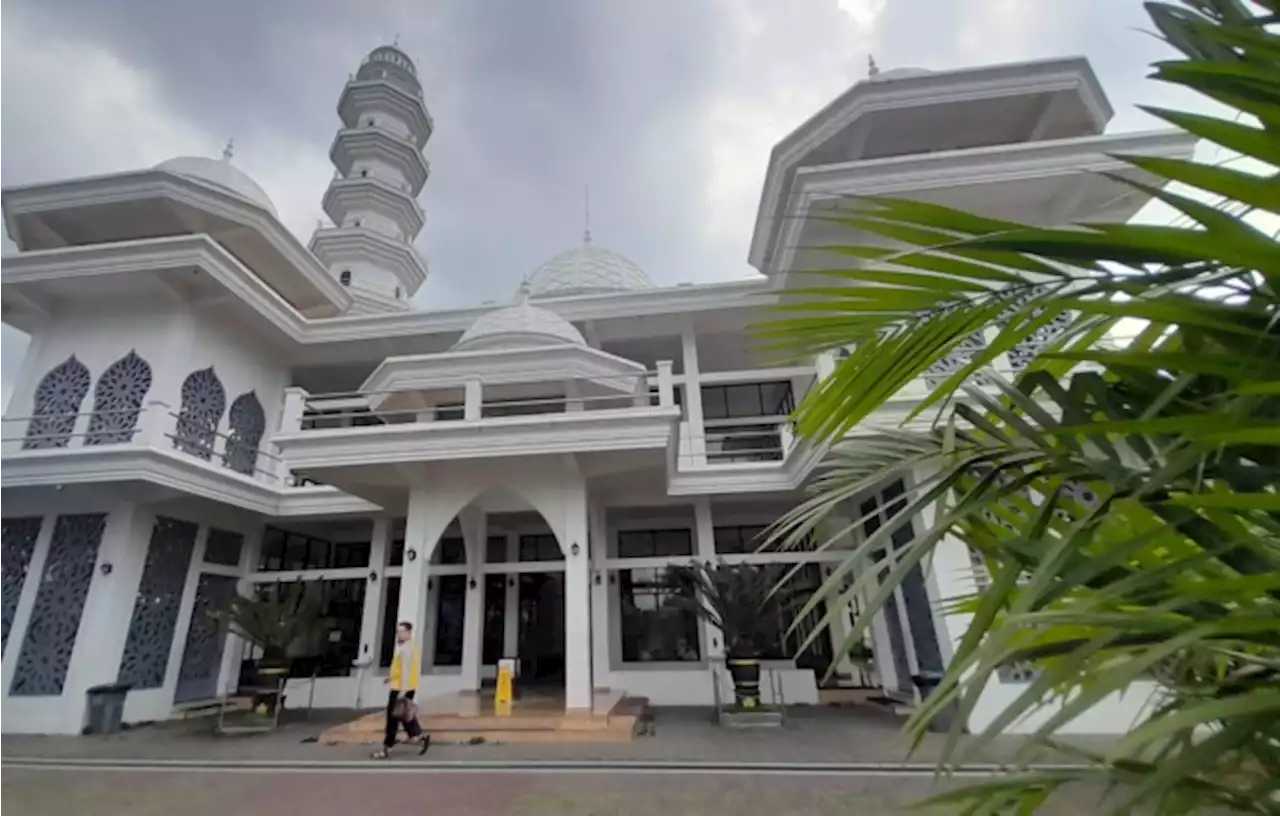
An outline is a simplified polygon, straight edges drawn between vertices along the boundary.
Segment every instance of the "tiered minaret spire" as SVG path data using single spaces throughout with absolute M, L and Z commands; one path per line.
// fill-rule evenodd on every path
M 415 66 L 405 53 L 395 45 L 379 47 L 370 53 L 344 89 L 337 108 L 343 124 L 329 152 L 337 172 L 324 196 L 323 205 L 334 225 L 319 227 L 311 243 L 312 252 L 329 268 L 330 273 L 351 288 L 356 312 L 382 312 L 409 309 L 409 299 L 426 278 L 426 263 L 412 245 L 423 226 L 424 215 L 416 200 L 430 171 L 422 152 L 434 126 L 424 104 Z

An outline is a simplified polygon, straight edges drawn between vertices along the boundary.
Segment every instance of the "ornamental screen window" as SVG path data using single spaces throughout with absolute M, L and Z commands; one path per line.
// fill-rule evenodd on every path
M 91 377 L 86 366 L 72 355 L 63 362 L 46 373 L 37 386 L 34 397 L 32 415 L 27 427 L 23 444 L 23 450 L 61 448 L 67 446 L 74 431 L 77 417 L 89 388 Z
M 265 429 L 265 415 L 260 402 L 253 391 L 240 396 L 232 403 L 229 413 L 229 432 L 224 460 L 225 466 L 237 472 L 251 476 L 255 473 L 259 448 Z
M 217 429 L 225 408 L 225 389 L 211 367 L 193 372 L 184 381 L 181 391 L 181 403 L 174 442 L 175 448 L 208 461 L 212 458 Z
M 127 355 L 116 361 L 100 375 L 94 390 L 94 404 L 85 444 L 94 445 L 125 443 L 132 441 L 144 399 L 152 384 L 152 373 L 149 364 L 134 351 L 130 351 Z

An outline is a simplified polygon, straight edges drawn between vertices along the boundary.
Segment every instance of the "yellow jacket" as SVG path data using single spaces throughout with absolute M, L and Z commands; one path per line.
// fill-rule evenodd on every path
M 418 651 L 414 646 L 407 649 L 400 648 L 398 644 L 392 659 L 389 675 L 389 685 L 392 690 L 401 691 L 417 691 L 419 682 L 420 670 L 420 656 Z M 404 665 L 404 656 L 407 651 L 411 655 L 407 669 Z

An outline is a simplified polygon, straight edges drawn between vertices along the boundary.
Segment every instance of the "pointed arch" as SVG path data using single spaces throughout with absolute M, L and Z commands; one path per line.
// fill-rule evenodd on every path
M 223 464 L 232 470 L 250 476 L 254 474 L 259 447 L 265 431 L 265 416 L 263 408 L 254 391 L 250 391 L 237 397 L 231 406 L 228 414 L 230 430 Z
M 212 367 L 190 373 L 183 383 L 181 391 L 181 403 L 174 442 L 174 448 L 206 460 L 211 460 L 218 426 L 225 408 L 225 389 Z
M 75 429 L 77 415 L 88 392 L 91 379 L 89 369 L 72 354 L 63 362 L 46 373 L 37 386 L 33 400 L 32 415 L 27 427 L 23 443 L 23 450 L 58 448 L 66 447 Z
M 131 442 L 144 399 L 152 383 L 151 366 L 132 349 L 128 354 L 116 361 L 100 375 L 95 386 L 93 411 L 85 441 L 85 445 L 98 445 Z

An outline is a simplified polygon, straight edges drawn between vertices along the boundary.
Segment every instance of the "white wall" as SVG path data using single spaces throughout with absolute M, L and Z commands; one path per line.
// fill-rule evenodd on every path
M 174 298 L 138 298 L 69 303 L 54 313 L 34 334 L 5 416 L 20 417 L 31 415 L 35 390 L 42 376 L 73 354 L 88 368 L 93 381 L 80 411 L 92 411 L 93 391 L 101 374 L 113 363 L 133 350 L 146 360 L 152 369 L 152 386 L 145 399 L 165 401 L 176 412 L 181 402 L 181 383 L 190 372 L 213 365 L 227 392 L 227 410 L 238 395 L 254 389 L 265 411 L 268 433 L 275 425 L 288 379 L 288 371 L 276 351 L 255 339 L 241 325 L 209 308 L 192 307 Z M 5 437 L 20 435 L 24 429 L 6 424 Z M 226 434 L 229 423 L 225 412 L 219 430 Z

